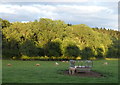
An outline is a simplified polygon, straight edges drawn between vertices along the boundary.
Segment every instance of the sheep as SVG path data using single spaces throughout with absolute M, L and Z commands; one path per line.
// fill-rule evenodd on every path
M 59 65 L 59 63 L 55 62 L 55 65 Z
M 69 70 L 69 74 L 73 74 L 72 75 L 74 74 L 76 69 L 75 66 L 75 61 L 74 60 L 70 60 L 70 65 Z
M 13 65 L 9 63 L 8 65 L 7 63 L 7 66 L 11 66 Z
M 40 66 L 40 64 L 36 64 L 36 66 Z
M 75 70 L 77 70 L 73 67 L 69 67 L 69 74 L 73 74 L 71 75 L 75 74 Z
M 105 62 L 102 64 L 107 65 L 108 65 L 108 62 Z

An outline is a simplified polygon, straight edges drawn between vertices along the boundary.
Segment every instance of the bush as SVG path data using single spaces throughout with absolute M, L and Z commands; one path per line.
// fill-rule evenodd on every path
M 29 56 L 23 55 L 22 55 L 20 59 L 23 60 L 29 60 L 31 58 Z
M 89 60 L 96 60 L 96 57 L 90 57 Z
M 83 59 L 79 56 L 75 58 L 77 59 L 75 60 L 78 60 Z

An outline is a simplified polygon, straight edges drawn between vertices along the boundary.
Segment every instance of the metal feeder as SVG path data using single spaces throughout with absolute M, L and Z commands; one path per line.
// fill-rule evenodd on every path
M 70 60 L 70 67 L 74 67 L 76 72 L 90 72 L 93 66 L 93 61 L 89 60 L 75 60 L 77 61 L 73 60 Z

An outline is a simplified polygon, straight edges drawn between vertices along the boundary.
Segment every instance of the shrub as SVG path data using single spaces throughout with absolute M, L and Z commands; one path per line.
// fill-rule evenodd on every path
M 25 55 L 22 55 L 20 59 L 22 60 L 26 60 L 30 59 L 30 57 Z
M 90 57 L 89 60 L 96 60 L 96 57 Z
M 75 58 L 77 59 L 75 60 L 78 60 L 83 59 L 79 56 Z

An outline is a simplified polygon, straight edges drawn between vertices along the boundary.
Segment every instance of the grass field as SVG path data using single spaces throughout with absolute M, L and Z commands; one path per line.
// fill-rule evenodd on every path
M 15 61 L 11 60 L 3 60 L 2 69 L 3 73 L 2 82 L 5 83 L 118 83 L 118 61 L 116 60 L 97 60 L 93 62 L 94 64 L 93 70 L 102 73 L 105 77 L 98 78 L 92 77 L 84 77 L 72 76 L 61 74 L 60 73 L 61 70 L 65 70 L 69 67 L 69 63 L 65 62 L 63 62 L 57 61 L 57 62 L 61 65 L 57 66 L 55 64 L 56 61 L 22 61 L 16 60 Z M 104 62 L 108 62 L 110 64 L 106 65 L 103 65 Z M 39 66 L 35 66 L 36 63 L 42 64 Z M 8 63 L 12 64 L 12 66 L 7 66 Z

